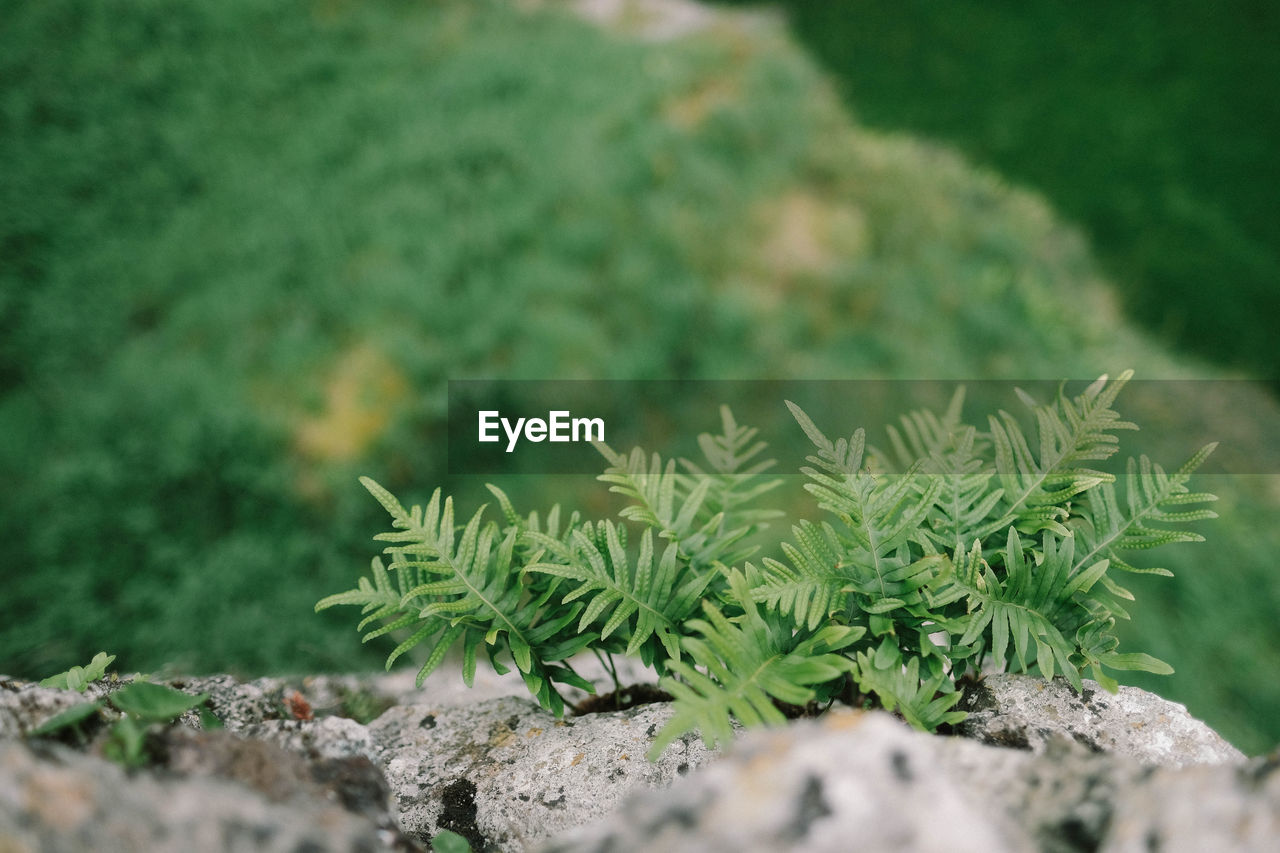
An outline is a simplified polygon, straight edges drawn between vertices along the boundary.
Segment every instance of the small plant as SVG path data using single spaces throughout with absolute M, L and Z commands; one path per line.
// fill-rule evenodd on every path
M 72 733 L 84 743 L 85 737 L 82 726 L 108 706 L 121 714 L 110 726 L 101 742 L 102 755 L 126 767 L 134 767 L 145 763 L 147 757 L 145 747 L 146 736 L 150 727 L 170 724 L 187 711 L 202 705 L 210 698 L 207 693 L 192 695 L 161 685 L 137 679 L 99 700 L 79 703 L 55 715 L 28 733 L 32 738 Z M 77 667 L 41 681 L 41 686 L 83 691 L 89 682 L 105 677 L 106 669 L 115 656 L 98 653 L 87 667 Z M 200 712 L 202 724 L 206 728 L 220 727 L 222 723 L 202 706 Z
M 104 677 L 108 666 L 113 662 L 116 656 L 102 652 L 98 652 L 87 666 L 73 666 L 68 670 L 46 678 L 39 682 L 41 687 L 75 690 L 83 693 L 89 684 Z
M 446 829 L 440 829 L 431 839 L 431 849 L 437 853 L 471 853 L 471 847 L 469 843 L 463 836 Z
M 1115 626 L 1134 596 L 1115 579 L 1116 572 L 1170 573 L 1127 563 L 1122 553 L 1203 538 L 1179 526 L 1215 513 L 1187 506 L 1216 499 L 1186 488 L 1191 474 L 1215 448 L 1209 444 L 1170 474 L 1144 456 L 1130 460 L 1123 481 L 1092 466 L 1117 452 L 1119 431 L 1137 429 L 1111 408 L 1131 372 L 1112 380 L 1102 377 L 1073 398 L 1063 391 L 1044 405 L 1019 392 L 1037 424 L 1033 439 L 1007 411 L 988 416 L 985 431 L 962 421 L 962 388 L 943 414 L 915 411 L 889 430 L 889 453 L 869 450 L 863 429 L 832 441 L 797 405 L 787 405 L 815 449 L 802 473 L 826 520 L 798 520 L 780 554 L 757 561 L 747 540 L 780 513 L 757 505 L 779 482 L 765 478 L 764 444 L 722 408 L 722 434 L 699 437 L 705 463 L 666 461 L 637 449 L 625 456 L 599 445 L 610 466 L 599 479 L 629 500 L 618 521 L 517 513 L 503 492 L 491 485 L 503 521 L 484 521 L 484 507 L 456 525 L 452 501 L 437 490 L 426 508 L 407 509 L 368 477 L 361 481 L 390 513 L 394 530 L 375 537 L 388 545 L 356 589 L 320 600 L 317 610 L 344 603 L 363 607 L 365 641 L 402 629 L 412 633 L 390 653 L 387 666 L 419 643 L 429 648 L 419 684 L 455 645 L 462 648 L 463 678 L 470 685 L 481 650 L 501 673 L 510 659 L 544 708 L 562 714 L 559 683 L 593 689 L 568 663 L 579 651 L 633 655 L 656 670 L 675 702 L 675 715 L 657 737 L 651 755 L 694 728 L 713 746 L 731 735 L 731 717 L 748 726 L 784 721 L 781 705 L 872 700 L 925 730 L 960 721 L 958 678 L 998 669 L 1063 676 L 1079 691 L 1085 673 L 1112 691 L 1118 684 L 1105 670 L 1173 671 L 1149 654 L 1119 652 Z

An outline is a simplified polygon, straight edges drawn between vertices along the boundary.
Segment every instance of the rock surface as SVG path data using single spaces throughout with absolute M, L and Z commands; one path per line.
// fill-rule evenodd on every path
M 45 688 L 0 676 L 0 739 L 18 738 L 28 734 L 60 713 L 85 702 L 97 699 L 106 692 L 101 683 L 90 684 L 84 694 L 73 691 Z
M 668 705 L 646 705 L 629 710 L 556 720 L 527 698 L 508 697 L 480 702 L 471 707 L 449 709 L 429 703 L 394 707 L 369 727 L 380 746 L 388 779 L 396 794 L 405 831 L 416 837 L 430 838 L 438 828 L 449 829 L 469 839 L 474 848 L 527 849 L 561 831 L 587 823 L 615 808 L 629 791 L 666 784 L 706 762 L 711 756 L 698 738 L 689 736 L 669 747 L 656 763 L 645 758 L 654 736 L 672 713 Z
M 994 813 L 975 810 L 961 783 L 938 771 L 939 749 L 989 750 L 974 743 L 917 736 L 886 714 L 847 711 L 831 714 L 818 723 L 801 723 L 776 732 L 753 733 L 735 746 L 730 755 L 667 790 L 629 799 L 619 812 L 593 828 L 564 836 L 547 851 L 578 853 L 631 850 L 696 851 L 719 850 L 749 853 L 783 850 L 896 850 L 1004 851 L 1033 849 L 1013 824 Z M 1025 762 L 1025 756 L 1014 756 L 1010 764 Z
M 1087 678 L 1080 695 L 1062 678 L 1051 681 L 1006 674 L 989 676 L 967 691 L 961 708 L 970 715 L 959 727 L 959 733 L 985 743 L 1042 751 L 1055 737 L 1073 740 L 1091 750 L 1127 756 L 1143 763 L 1175 767 L 1241 761 L 1245 756 L 1202 722 L 1190 716 L 1185 707 L 1134 687 L 1121 687 L 1114 696 Z
M 398 842 L 400 836 L 334 802 L 305 794 L 295 784 L 277 788 L 271 796 L 241 784 L 210 776 L 177 777 L 154 772 L 129 774 L 112 763 L 56 745 L 41 744 L 34 749 L 18 741 L 4 740 L 0 742 L 0 850 L 10 853 L 20 851 L 73 852 L 196 851 L 368 851 L 411 848 Z
M 543 853 L 621 853 L 625 851 L 828 851 L 1106 851 L 1272 851 L 1280 847 L 1280 761 L 1261 759 L 1246 763 L 1182 767 L 1145 765 L 1123 754 L 1096 751 L 1070 738 L 1048 735 L 1039 751 L 985 745 L 965 738 L 926 735 L 885 714 L 844 711 L 774 732 L 752 732 L 739 741 L 727 756 L 665 790 L 633 796 L 604 821 L 563 835 Z
M 1 679 L 0 849 L 126 849 L 137 843 L 153 849 L 413 849 L 446 828 L 468 839 L 475 850 L 804 850 L 851 849 L 1039 851 L 1270 850 L 1280 842 L 1280 759 L 1249 761 L 1178 706 L 1137 690 L 1076 695 L 1067 685 L 1023 676 L 989 677 L 965 698 L 973 716 L 951 737 L 917 733 L 886 713 L 845 710 L 775 731 L 748 733 L 724 758 L 711 753 L 692 735 L 672 744 L 655 764 L 645 758 L 654 736 L 672 712 L 665 703 L 556 721 L 529 699 L 519 679 L 485 674 L 471 693 L 447 669 L 417 689 L 410 675 L 236 681 L 228 675 L 171 682 L 189 692 L 205 692 L 225 731 L 193 732 L 194 714 L 152 738 L 153 767 L 127 774 L 102 759 L 50 742 L 17 740 L 56 712 L 118 686 L 95 683 L 84 695 Z M 605 674 L 586 663 L 580 669 L 604 687 Z

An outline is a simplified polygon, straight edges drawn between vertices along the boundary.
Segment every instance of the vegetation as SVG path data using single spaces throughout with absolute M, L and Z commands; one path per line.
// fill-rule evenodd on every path
M 112 723 L 96 736 L 96 742 L 103 756 L 125 767 L 136 767 L 148 762 L 147 735 L 160 727 L 171 724 L 188 711 L 198 707 L 202 725 L 205 729 L 221 727 L 221 723 L 205 705 L 209 697 L 207 693 L 192 695 L 135 676 L 134 680 L 99 699 L 76 704 L 55 715 L 29 733 L 33 737 L 73 737 L 84 743 L 91 736 L 86 731 L 91 721 L 101 721 L 103 709 L 110 708 L 114 713 Z M 115 656 L 99 653 L 87 667 L 77 667 L 43 680 L 41 686 L 84 691 L 88 684 L 104 677 L 108 666 Z
M 724 26 L 668 44 L 640 43 L 545 8 L 504 2 L 51 0 L 8 9 L 0 35 L 0 388 L 0 475 L 9 486 L 0 518 L 0 672 L 29 678 L 68 668 L 107 646 L 147 670 L 266 672 L 368 669 L 379 657 L 351 642 L 339 614 L 310 615 L 318 590 L 342 588 L 378 513 L 350 484 L 364 470 L 399 495 L 432 481 L 469 503 L 483 486 L 446 473 L 441 450 L 447 378 L 1043 378 L 1095 375 L 1103 364 L 1132 364 L 1146 377 L 1208 376 L 1142 337 L 1122 317 L 1082 241 L 1039 199 L 935 146 L 853 125 L 825 77 L 776 29 Z M 1157 687 L 1253 752 L 1280 741 L 1278 588 L 1270 560 L 1280 544 L 1274 485 L 1266 477 L 1234 477 L 1212 484 L 1226 506 L 1212 553 L 1170 554 L 1171 582 L 1131 584 L 1144 610 L 1121 639 L 1171 661 L 1178 673 Z M 1251 391 L 1231 399 L 1195 397 L 1185 408 L 1236 412 L 1223 447 L 1274 473 L 1274 402 Z M 604 515 L 589 487 L 519 477 L 504 486 L 519 506 L 562 501 Z M 676 435 L 696 435 L 688 396 L 662 401 Z M 1172 442 L 1194 447 L 1205 438 L 1169 432 Z
M 1086 228 L 1133 319 L 1172 344 L 1233 365 L 1275 384 L 1280 372 L 1270 318 L 1280 311 L 1280 230 L 1270 189 L 1277 180 L 1274 152 L 1280 143 L 1280 101 L 1266 82 L 1280 78 L 1280 53 L 1275 49 L 1280 9 L 1256 0 L 1236 0 L 1212 5 L 1157 2 L 995 3 L 976 0 L 940 4 L 914 0 L 888 7 L 865 0 L 781 0 L 795 32 L 834 76 L 858 116 L 874 126 L 902 130 L 953 143 L 976 160 L 1046 193 L 1056 207 Z
M 104 677 L 108 666 L 114 661 L 116 655 L 109 655 L 104 652 L 98 652 L 86 666 L 74 666 L 65 672 L 59 673 L 44 679 L 40 682 L 40 686 L 58 689 L 76 690 L 83 693 L 89 684 Z
M 924 730 L 959 721 L 957 679 L 993 669 L 1062 674 L 1079 691 L 1085 672 L 1113 692 L 1119 685 L 1104 669 L 1172 673 L 1170 665 L 1143 653 L 1120 653 L 1115 628 L 1135 596 L 1116 580 L 1117 572 L 1169 574 L 1164 568 L 1137 569 L 1121 554 L 1203 538 L 1181 525 L 1216 516 L 1199 505 L 1217 497 L 1188 490 L 1187 480 L 1215 448 L 1208 444 L 1170 475 L 1145 456 L 1130 460 L 1122 482 L 1095 467 L 1118 451 L 1119 431 L 1137 428 L 1111 408 L 1129 373 L 1110 383 L 1103 377 L 1072 399 L 1062 391 L 1047 405 L 1025 399 L 1037 429 L 1031 435 L 1005 410 L 989 416 L 986 431 L 963 423 L 961 392 L 942 415 L 915 411 L 890 432 L 893 454 L 869 454 L 863 429 L 833 442 L 797 406 L 787 404 L 817 452 L 809 457 L 807 489 L 836 523 L 799 520 L 780 558 L 749 562 L 754 549 L 742 546 L 772 514 L 754 505 L 779 482 L 762 479 L 773 461 L 756 459 L 765 447 L 725 409 L 721 436 L 702 435 L 705 466 L 636 451 L 624 457 L 601 445 L 611 465 L 600 479 L 631 501 L 619 516 L 642 527 L 638 540 L 625 523 L 562 518 L 559 507 L 522 517 L 493 485 L 504 522 L 484 521 L 481 507 L 458 532 L 451 499 L 436 490 L 428 507 L 409 510 L 367 477 L 363 484 L 391 515 L 394 530 L 378 535 L 391 562 L 374 559 L 371 580 L 318 602 L 317 611 L 341 604 L 362 606 L 365 642 L 402 629 L 410 635 L 389 654 L 387 666 L 421 643 L 430 650 L 418 674 L 419 685 L 456 644 L 462 651 L 463 679 L 471 685 L 480 650 L 502 672 L 509 658 L 544 708 L 563 714 L 557 682 L 593 691 L 569 663 L 581 650 L 637 656 L 664 676 L 661 685 L 676 698 L 676 714 L 654 742 L 653 755 L 694 727 L 711 746 L 731 735 L 731 716 L 748 725 L 784 721 L 780 707 L 866 695 Z

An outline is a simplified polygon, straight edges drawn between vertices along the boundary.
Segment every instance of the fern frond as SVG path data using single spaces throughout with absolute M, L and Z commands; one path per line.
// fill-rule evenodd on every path
M 621 628 L 629 637 L 625 654 L 638 655 L 646 643 L 656 638 L 669 659 L 679 659 L 680 624 L 694 611 L 710 577 L 682 569 L 676 543 L 669 543 L 660 556 L 656 556 L 652 528 L 643 532 L 633 570 L 617 525 L 605 520 L 596 527 L 603 532 L 604 547 L 600 546 L 587 528 L 575 530 L 569 547 L 540 534 L 526 533 L 526 538 L 559 561 L 538 561 L 527 566 L 527 570 L 572 580 L 580 584 L 565 594 L 562 601 L 566 603 L 579 599 L 587 601 L 576 630 L 583 632 L 591 623 L 600 622 L 599 637 L 602 642 Z M 653 649 L 641 657 L 648 665 L 653 659 Z
M 924 462 L 917 462 L 903 475 L 874 475 L 862 466 L 866 435 L 860 428 L 849 440 L 830 441 L 798 406 L 786 403 L 819 452 L 806 458 L 817 467 L 801 469 L 813 481 L 804 487 L 818 499 L 819 506 L 841 519 L 839 567 L 849 580 L 849 587 L 877 600 L 880 613 L 905 603 L 899 596 L 912 593 L 923 585 L 918 576 L 930 566 L 914 559 L 908 543 L 922 540 L 921 527 L 943 490 L 943 477 L 922 474 Z M 794 548 L 787 552 L 797 570 L 815 578 L 827 573 Z M 798 526 L 793 532 L 816 543 L 812 527 Z
M 1069 533 L 1063 523 L 1068 514 L 1065 504 L 1074 497 L 1100 484 L 1114 481 L 1113 475 L 1088 467 L 1088 463 L 1106 460 L 1118 450 L 1117 430 L 1136 429 L 1136 425 L 1123 420 L 1111 407 L 1118 393 L 1132 376 L 1132 371 L 1125 371 L 1112 383 L 1105 374 L 1074 399 L 1069 399 L 1061 387 L 1054 403 L 1042 405 L 1019 393 L 1037 421 L 1038 453 L 1034 452 L 1018 421 L 1006 411 L 989 417 L 990 437 L 994 448 L 996 469 L 1004 491 L 1004 513 L 1015 517 L 1020 528 L 1029 534 L 1047 528 L 1060 536 Z
M 875 694 L 884 708 L 890 712 L 897 711 L 914 727 L 929 731 L 936 730 L 940 725 L 957 723 L 967 717 L 964 712 L 951 710 L 962 697 L 941 668 L 930 677 L 921 679 L 920 670 L 921 658 L 910 656 L 904 665 L 900 649 L 892 638 L 886 637 L 875 651 L 861 651 L 857 653 L 855 674 L 860 690 Z
M 930 539 L 948 553 L 964 549 L 973 538 L 984 539 L 992 533 L 1005 528 L 1014 520 L 1010 514 L 991 515 L 1005 494 L 1003 488 L 991 484 L 997 470 L 984 459 L 991 442 L 979 438 L 976 428 L 961 421 L 965 387 L 959 386 L 941 417 L 928 410 L 913 411 L 899 418 L 900 428 L 890 425 L 886 428 L 899 466 L 906 470 L 919 462 L 921 474 L 939 478 L 941 487 L 935 502 L 935 512 L 922 530 Z
M 1106 617 L 1085 625 L 1077 634 L 1076 642 L 1084 662 L 1083 666 L 1087 666 L 1093 679 L 1110 692 L 1115 693 L 1119 683 L 1104 672 L 1104 667 L 1119 670 L 1139 670 L 1157 674 L 1173 674 L 1173 668 L 1163 661 L 1144 653 L 1122 653 L 1118 651 L 1119 642 L 1114 632 L 1115 618 Z
M 821 526 L 803 521 L 792 530 L 798 544 L 783 543 L 782 547 L 790 565 L 772 558 L 763 558 L 761 569 L 748 562 L 745 569 L 750 585 L 752 598 L 791 618 L 798 624 L 813 630 L 830 617 L 846 609 L 845 595 L 851 591 L 851 576 L 842 566 L 843 551 L 832 528 L 824 522 Z
M 748 576 L 753 579 L 752 597 L 812 630 L 829 618 L 840 624 L 851 624 L 857 613 L 879 615 L 920 602 L 922 591 L 945 565 L 945 558 L 933 553 L 916 559 L 908 548 L 900 547 L 897 552 L 875 560 L 857 559 L 866 552 L 858 550 L 851 551 L 829 524 L 816 525 L 804 520 L 792 530 L 797 544 L 783 543 L 782 548 L 790 565 L 766 557 L 759 569 L 748 563 Z
M 1189 504 L 1216 501 L 1216 496 L 1208 493 L 1193 493 L 1185 486 L 1192 474 L 1216 448 L 1216 443 L 1202 448 L 1177 470 L 1170 475 L 1144 455 L 1139 460 L 1129 459 L 1125 478 L 1126 508 L 1120 508 L 1114 483 L 1103 484 L 1089 493 L 1087 506 L 1073 524 L 1085 547 L 1078 563 L 1082 564 L 1097 557 L 1107 557 L 1116 568 L 1126 571 L 1171 576 L 1171 572 L 1161 568 L 1138 568 L 1123 560 L 1117 552 L 1124 550 L 1145 550 L 1170 543 L 1203 541 L 1203 536 L 1188 530 L 1149 526 L 1153 524 L 1180 524 L 1217 517 L 1210 509 L 1177 510 L 1172 508 Z
M 1070 535 L 1060 540 L 1050 531 L 1042 532 L 1042 555 L 1038 563 L 1024 549 L 1016 528 L 1010 528 L 1003 558 L 1003 578 L 984 564 L 980 582 L 968 589 L 974 612 L 960 644 L 973 644 L 985 630 L 990 632 L 992 652 L 997 663 L 1002 665 L 1007 661 L 1010 642 L 1020 670 L 1027 671 L 1033 660 L 1044 679 L 1050 679 L 1059 671 L 1079 691 L 1081 687 L 1078 663 L 1072 658 L 1078 651 L 1074 639 L 1083 627 L 1099 617 L 1079 605 L 1075 597 L 1087 595 L 1106 571 L 1107 561 L 1101 560 L 1078 570 L 1073 569 L 1074 539 Z M 1033 644 L 1035 656 L 1028 656 Z
M 591 632 L 575 632 L 569 627 L 583 606 L 578 603 L 548 619 L 545 605 L 556 589 L 557 580 L 539 590 L 525 586 L 515 548 L 522 534 L 540 527 L 536 516 L 521 520 L 501 490 L 493 490 L 510 525 L 504 530 L 485 520 L 482 506 L 459 531 L 454 523 L 453 501 L 436 490 L 427 506 L 407 510 L 386 490 L 368 477 L 360 480 L 392 517 L 393 530 L 374 537 L 388 544 L 384 551 L 391 561 L 384 569 L 381 560 L 374 560 L 371 580 L 361 577 L 357 589 L 321 600 L 317 608 L 343 604 L 362 604 L 366 615 L 361 627 L 378 620 L 386 623 L 365 635 L 365 641 L 405 628 L 416 629 L 388 656 L 388 668 L 401 656 L 418 645 L 427 648 L 427 657 L 416 678 L 419 686 L 453 647 L 462 645 L 465 681 L 472 682 L 478 650 L 483 648 L 499 672 L 504 669 L 496 655 L 508 652 L 525 681 L 541 704 L 558 715 L 563 712 L 563 701 L 552 684 L 557 680 L 590 689 L 590 685 L 566 667 L 554 668 L 550 664 L 580 651 L 596 638 Z M 558 531 L 558 511 L 553 510 L 547 529 Z M 390 574 L 396 573 L 399 583 L 392 585 Z
M 680 481 L 676 473 L 676 460 L 664 461 L 656 452 L 649 458 L 642 449 L 636 448 L 628 455 L 615 452 L 605 442 L 595 442 L 595 446 L 609 462 L 609 467 L 597 479 L 610 485 L 610 491 L 624 496 L 634 501 L 619 513 L 621 517 L 638 522 L 659 531 L 664 537 L 678 541 L 691 534 L 693 522 L 709 487 L 709 482 L 693 492 L 678 492 Z
M 959 386 L 953 394 L 947 408 L 940 417 L 927 409 L 916 410 L 899 417 L 900 430 L 892 425 L 886 427 L 899 469 L 907 469 L 918 460 L 946 453 L 954 440 L 954 436 L 969 428 L 961 422 L 965 390 L 964 386 Z
M 716 563 L 726 566 L 736 565 L 756 552 L 757 546 L 737 544 L 768 526 L 769 521 L 782 515 L 780 510 L 752 508 L 751 503 L 781 484 L 779 479 L 766 479 L 762 474 L 775 465 L 777 460 L 759 457 L 767 447 L 766 442 L 754 440 L 759 430 L 738 424 L 728 406 L 721 406 L 722 430 L 719 435 L 699 434 L 698 441 L 710 470 L 706 470 L 689 460 L 681 459 L 684 488 L 691 490 L 700 482 L 709 480 L 708 494 L 703 504 L 702 515 L 711 525 L 705 546 L 705 554 L 715 554 Z
M 611 485 L 610 490 L 634 501 L 619 513 L 622 518 L 642 523 L 679 545 L 681 554 L 699 570 L 716 566 L 727 567 L 751 555 L 756 548 L 738 544 L 765 526 L 779 512 L 749 508 L 750 503 L 777 486 L 781 481 L 763 479 L 760 474 L 774 464 L 774 460 L 754 460 L 767 445 L 754 441 L 757 430 L 737 425 L 728 407 L 722 407 L 722 435 L 701 434 L 698 440 L 711 469 L 710 473 L 688 460 L 680 460 L 684 473 L 679 472 L 675 460 L 664 461 L 658 454 L 647 455 L 638 447 L 628 455 L 614 452 L 606 443 L 594 443 L 609 462 L 609 468 L 598 479 Z
M 690 625 L 701 637 L 684 637 L 681 642 L 690 660 L 671 661 L 670 667 L 677 677 L 667 676 L 660 684 L 675 697 L 675 713 L 656 737 L 649 756 L 656 758 L 670 743 L 688 731 L 698 729 L 709 748 L 732 738 L 734 718 L 744 725 L 781 725 L 786 719 L 773 700 L 802 705 L 816 696 L 813 687 L 839 678 L 850 669 L 850 660 L 837 653 L 860 638 L 864 629 L 831 625 L 811 634 L 799 635 L 765 618 L 752 600 L 743 573 L 732 571 L 729 583 L 745 612 L 736 620 L 729 619 L 712 603 L 703 601 L 704 620 L 691 620 Z

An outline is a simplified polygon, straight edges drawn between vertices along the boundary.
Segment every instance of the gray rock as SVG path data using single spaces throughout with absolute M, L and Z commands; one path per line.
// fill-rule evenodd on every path
M 1280 754 L 1234 766 L 1201 766 L 1178 769 L 1158 769 L 1119 792 L 1108 834 L 1100 849 L 1105 853 L 1201 853 L 1207 851 L 1239 851 L 1243 853 L 1270 853 L 1280 848 Z
M 373 822 L 323 798 L 290 795 L 276 802 L 243 785 L 210 777 L 164 778 L 149 772 L 128 774 L 114 764 L 55 745 L 40 745 L 38 751 L 16 741 L 0 741 L 0 847 L 7 851 L 135 851 L 142 850 L 180 853 L 208 850 L 299 851 L 370 851 L 407 848 L 397 834 L 378 828 Z
M 543 853 L 625 853 L 629 851 L 828 851 L 1035 851 L 1066 853 L 1094 850 L 1140 853 L 1155 851 L 1268 851 L 1280 848 L 1280 758 L 1233 765 L 1174 767 L 1145 766 L 1126 756 L 1092 750 L 1074 740 L 1050 734 L 1038 752 L 985 745 L 967 739 L 923 734 L 882 713 L 841 712 L 776 731 L 747 733 L 723 758 L 665 790 L 632 795 L 606 820 L 558 836 Z
M 241 682 L 228 674 L 177 680 L 170 685 L 193 694 L 208 693 L 210 708 L 228 730 L 237 731 L 264 720 L 280 718 L 284 712 L 283 703 L 284 681 L 279 679 L 260 679 L 249 682 Z
M 711 755 L 696 737 L 688 736 L 670 746 L 656 763 L 645 759 L 654 736 L 672 714 L 667 705 L 648 705 L 624 711 L 557 720 L 526 698 L 503 697 L 460 708 L 424 704 L 394 707 L 370 725 L 407 834 L 425 841 L 443 827 L 465 836 L 475 849 L 524 850 L 548 838 L 554 833 L 587 823 L 614 808 L 630 791 L 664 785 L 708 761 Z
M 40 687 L 33 683 L 6 678 L 0 680 L 0 739 L 22 737 L 60 713 L 76 705 L 96 699 L 102 692 L 92 684 L 85 693 Z
M 1049 682 L 1031 676 L 1002 674 L 989 676 L 968 690 L 962 707 L 970 716 L 957 728 L 961 734 L 989 744 L 1042 751 L 1055 736 L 1073 740 L 1092 750 L 1127 756 L 1141 763 L 1173 767 L 1242 762 L 1244 755 L 1205 724 L 1191 716 L 1183 706 L 1137 688 L 1121 687 L 1116 695 L 1110 694 L 1094 681 L 1085 679 L 1080 695 L 1061 677 Z
M 558 838 L 545 853 L 663 850 L 677 853 L 699 851 L 940 851 L 993 853 L 1036 849 L 1028 835 L 1003 813 L 969 794 L 969 780 L 948 774 L 939 755 L 952 752 L 956 766 L 978 768 L 987 756 L 1008 775 L 1022 769 L 1032 757 L 958 740 L 919 734 L 885 714 L 844 711 L 774 731 L 749 733 L 723 758 L 667 790 L 634 796 L 606 821 Z
M 966 740 L 960 741 L 974 748 L 959 749 L 952 745 L 935 747 L 937 769 L 964 789 L 977 810 L 995 813 L 1018 827 L 1042 853 L 1072 853 L 1095 849 L 1110 829 L 1115 797 L 1141 775 L 1142 768 L 1128 759 L 1092 751 L 1075 742 L 1053 737 L 1040 752 L 986 746 Z M 948 743 L 945 739 L 933 737 L 934 743 Z
M 359 756 L 377 761 L 379 751 L 368 728 L 350 719 L 339 717 L 326 717 L 310 721 L 294 720 L 274 720 L 244 727 L 241 732 L 246 736 L 273 743 L 291 752 L 311 758 L 347 758 Z
M 190 692 L 206 692 L 229 730 L 201 733 L 177 725 L 152 736 L 160 766 L 126 775 L 95 759 L 47 742 L 9 753 L 0 768 L 0 840 L 39 849 L 164 847 L 173 837 L 173 849 L 277 849 L 278 837 L 305 847 L 311 820 L 356 820 L 318 849 L 426 843 L 442 828 L 458 832 L 478 850 L 522 851 L 551 843 L 553 850 L 981 850 L 1071 853 L 1082 850 L 1265 850 L 1280 842 L 1276 761 L 1243 762 L 1238 753 L 1176 704 L 1129 688 L 1112 697 L 1092 685 L 1079 697 L 1064 683 L 994 675 L 966 698 L 973 717 L 960 728 L 969 738 L 917 733 L 887 714 L 844 711 L 775 731 L 748 733 L 724 760 L 709 752 L 694 734 L 675 742 L 655 764 L 645 754 L 672 710 L 665 704 L 557 720 L 535 705 L 517 676 L 477 673 L 477 691 L 466 691 L 455 669 L 436 673 L 419 689 L 410 671 L 386 676 L 235 680 L 227 675 L 170 682 Z M 21 737 L 55 713 L 120 687 L 101 681 L 82 694 L 4 679 L 0 684 L 0 732 Z M 31 791 L 48 766 L 55 807 L 90 821 L 51 827 Z M 613 687 L 603 669 L 591 659 L 575 666 L 603 690 Z M 212 811 L 197 820 L 191 803 L 214 797 Z M 100 733 L 115 713 L 108 708 L 86 734 Z M 650 671 L 626 670 L 623 682 L 645 681 Z M 347 717 L 358 709 L 364 719 L 387 708 L 367 725 Z M 92 837 L 96 821 L 110 837 L 102 844 Z M 323 810 L 340 806 L 345 818 L 329 818 Z M 585 694 L 565 691 L 574 703 Z

